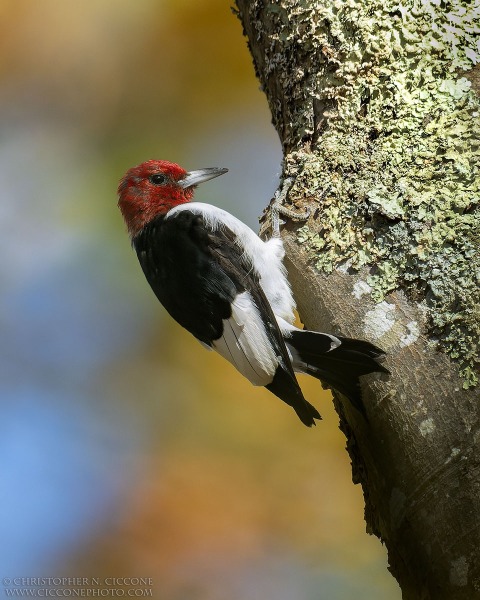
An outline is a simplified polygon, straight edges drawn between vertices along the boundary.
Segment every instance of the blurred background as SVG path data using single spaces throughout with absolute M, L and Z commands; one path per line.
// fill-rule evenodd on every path
M 224 207 L 258 230 L 258 217 L 276 189 L 281 161 L 280 144 L 272 127 L 265 97 L 259 89 L 240 24 L 225 0 L 41 0 L 0 0 L 0 190 L 0 331 L 0 466 L 0 576 L 151 577 L 154 597 L 161 600 L 237 600 L 400 599 L 398 587 L 386 570 L 386 553 L 378 540 L 365 534 L 361 488 L 352 484 L 349 460 L 329 395 L 314 381 L 301 380 L 307 397 L 319 408 L 325 420 L 312 430 L 303 427 L 290 408 L 262 389 L 252 388 L 229 364 L 203 348 L 167 316 L 150 291 L 131 248 L 116 203 L 116 184 L 126 169 L 149 158 L 166 158 L 190 169 L 212 166 L 229 167 L 229 174 L 200 188 L 196 198 Z

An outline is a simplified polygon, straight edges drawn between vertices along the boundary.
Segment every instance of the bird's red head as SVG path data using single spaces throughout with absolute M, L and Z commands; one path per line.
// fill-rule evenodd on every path
M 150 160 L 128 170 L 120 182 L 118 189 L 119 200 L 118 204 L 127 226 L 130 236 L 133 237 L 141 231 L 144 226 L 160 215 L 165 215 L 168 211 L 176 206 L 192 200 L 195 186 L 202 182 L 225 173 L 228 169 L 212 168 L 188 172 L 178 165 L 169 161 L 159 160 Z

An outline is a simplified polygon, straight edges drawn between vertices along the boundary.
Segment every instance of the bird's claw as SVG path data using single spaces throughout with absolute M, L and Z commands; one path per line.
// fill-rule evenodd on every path
M 285 206 L 284 203 L 293 184 L 294 179 L 290 177 L 284 180 L 283 185 L 280 191 L 275 191 L 274 200 L 271 206 L 271 221 L 272 237 L 280 237 L 280 226 L 287 222 L 280 219 L 280 215 L 287 217 L 295 221 L 303 221 L 308 219 L 310 215 L 310 209 L 307 209 L 303 212 L 298 212 Z

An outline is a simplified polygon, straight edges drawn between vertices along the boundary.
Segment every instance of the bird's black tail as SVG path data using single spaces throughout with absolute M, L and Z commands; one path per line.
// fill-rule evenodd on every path
M 277 396 L 294 409 L 297 415 L 304 424 L 309 427 L 316 424 L 315 420 L 321 420 L 321 416 L 317 410 L 305 399 L 292 370 L 286 369 L 280 364 L 271 383 L 264 387 Z
M 366 341 L 329 335 L 305 330 L 296 330 L 285 340 L 293 357 L 293 366 L 296 371 L 306 373 L 319 379 L 330 387 L 346 396 L 361 413 L 366 417 L 359 381 L 360 376 L 375 372 L 389 373 L 389 371 L 378 362 L 385 354 L 381 349 Z

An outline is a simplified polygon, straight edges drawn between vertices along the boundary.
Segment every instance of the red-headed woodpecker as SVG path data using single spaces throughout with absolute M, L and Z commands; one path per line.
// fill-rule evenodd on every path
M 314 425 L 320 414 L 304 397 L 295 376 L 295 372 L 310 374 L 347 397 L 363 413 L 359 376 L 377 371 L 387 372 L 377 361 L 384 353 L 369 342 L 298 329 L 293 325 L 295 304 L 282 262 L 284 251 L 280 237 L 276 236 L 263 242 L 250 228 L 226 211 L 205 203 L 191 202 L 196 185 L 225 173 L 228 169 L 210 168 L 187 172 L 176 164 L 161 160 L 150 160 L 127 171 L 118 188 L 119 205 L 143 271 L 156 296 L 173 318 L 196 337 L 206 347 L 217 351 L 254 385 L 264 386 L 293 408 L 302 422 L 308 426 Z

